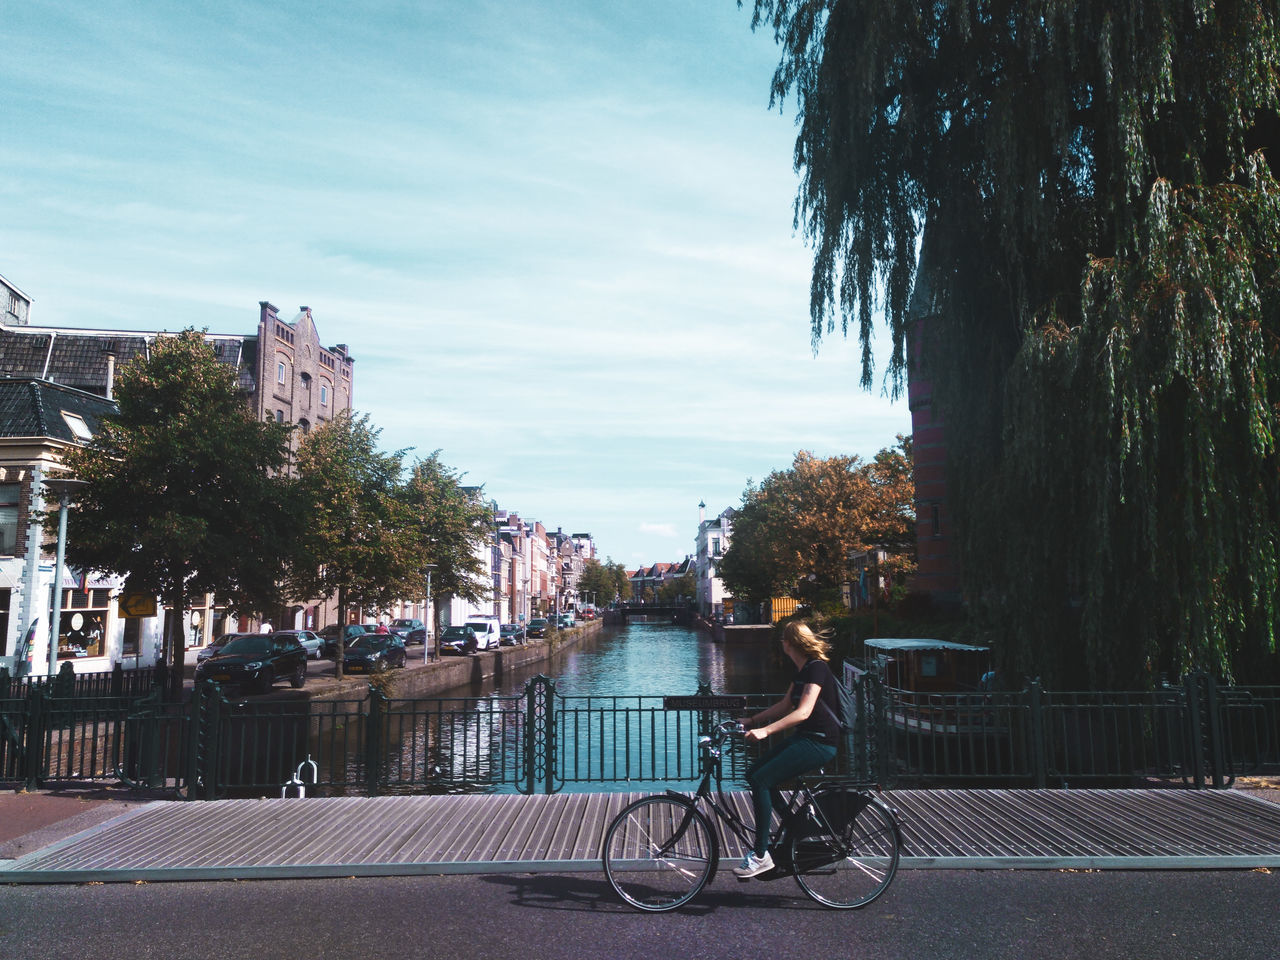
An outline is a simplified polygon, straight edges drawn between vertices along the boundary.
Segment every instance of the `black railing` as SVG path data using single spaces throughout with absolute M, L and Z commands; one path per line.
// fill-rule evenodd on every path
M 156 686 L 146 695 L 96 695 L 94 681 L 75 685 L 46 681 L 0 685 L 0 780 L 42 786 L 119 779 L 127 784 L 199 799 L 305 790 L 330 794 L 490 791 L 537 793 L 692 781 L 698 774 L 698 737 L 719 720 L 766 706 L 772 696 L 739 697 L 740 709 L 668 709 L 663 697 L 561 696 L 546 677 L 537 677 L 519 695 L 506 697 L 389 699 L 373 687 L 363 699 L 313 700 L 299 694 L 231 701 L 215 684 L 201 683 L 186 701 L 170 702 Z M 887 785 L 964 785 L 1039 786 L 1177 784 L 1225 787 L 1237 775 L 1280 770 L 1280 688 L 1225 688 L 1199 676 L 1178 687 L 1145 693 L 1050 692 L 1035 684 L 1018 693 L 917 693 L 886 688 L 869 676 L 857 687 L 858 717 L 833 772 Z M 724 757 L 726 777 L 740 780 L 753 752 L 740 743 Z

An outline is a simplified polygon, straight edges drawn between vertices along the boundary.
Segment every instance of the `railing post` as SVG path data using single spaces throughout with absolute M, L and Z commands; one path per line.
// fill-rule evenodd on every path
M 1187 720 L 1187 727 L 1184 737 L 1185 762 L 1190 766 L 1191 776 L 1196 789 L 1203 789 L 1205 785 L 1204 740 L 1204 726 L 1205 720 L 1199 689 L 1200 674 L 1190 674 L 1183 678 L 1183 689 Z
M 366 788 L 370 796 L 378 796 L 383 775 L 383 743 L 385 738 L 386 714 L 388 699 L 382 691 L 370 683 L 369 690 L 369 711 L 366 723 L 365 754 Z
M 1033 783 L 1036 788 L 1043 788 L 1047 786 L 1048 750 L 1046 739 L 1046 726 L 1043 708 L 1043 690 L 1041 682 L 1038 678 L 1029 683 L 1026 693 L 1029 715 L 1030 737 L 1031 742 Z
M 220 686 L 211 681 L 203 681 L 193 690 L 188 717 L 188 749 L 187 782 L 189 796 L 196 799 L 213 800 L 219 793 L 218 778 L 220 767 L 221 707 L 223 703 Z M 160 704 L 167 702 L 168 688 L 163 686 L 156 689 Z M 160 777 L 157 770 L 150 778 L 158 781 Z
M 522 792 L 532 794 L 540 791 L 549 794 L 555 793 L 554 776 L 556 750 L 554 713 L 553 708 L 555 687 L 552 679 L 539 674 L 528 682 L 525 689 L 524 752 L 525 780 Z
M 48 695 L 43 684 L 30 686 L 27 704 L 26 747 L 24 756 L 27 791 L 38 789 L 43 781 L 44 753 L 45 738 L 48 719 Z
M 113 697 L 119 697 L 123 695 L 124 683 L 124 671 L 121 663 L 118 660 L 113 666 L 111 673 L 110 688 L 110 695 Z

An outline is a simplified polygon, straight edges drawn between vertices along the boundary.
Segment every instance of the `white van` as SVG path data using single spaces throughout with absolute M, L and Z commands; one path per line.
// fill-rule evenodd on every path
M 474 631 L 477 638 L 479 650 L 497 649 L 500 645 L 500 622 L 497 617 L 481 616 L 472 616 L 466 621 L 466 625 Z

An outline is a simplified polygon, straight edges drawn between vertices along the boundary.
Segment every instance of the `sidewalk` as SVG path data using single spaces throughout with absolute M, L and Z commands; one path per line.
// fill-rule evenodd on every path
M 77 834 L 151 802 L 151 798 L 144 798 L 120 788 L 107 786 L 72 790 L 21 792 L 10 790 L 0 790 L 0 860 L 16 859 Z

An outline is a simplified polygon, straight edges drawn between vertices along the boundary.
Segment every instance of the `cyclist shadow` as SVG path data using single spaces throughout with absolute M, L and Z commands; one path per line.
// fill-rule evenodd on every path
M 484 877 L 484 882 L 510 887 L 512 905 L 536 909 L 638 915 L 642 913 L 622 902 L 604 877 L 581 874 L 526 874 L 522 875 L 492 875 Z M 824 909 L 804 896 L 791 882 L 790 887 L 761 882 L 741 883 L 731 876 L 725 877 L 726 871 L 718 875 L 715 883 L 702 890 L 691 902 L 679 908 L 676 913 L 687 916 L 707 915 L 722 909 L 756 909 L 781 906 Z

